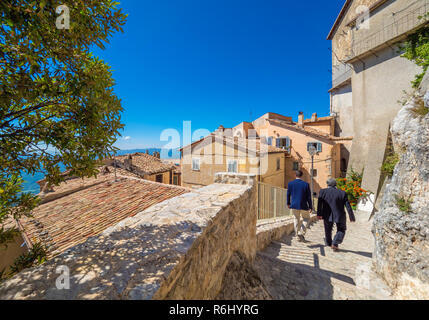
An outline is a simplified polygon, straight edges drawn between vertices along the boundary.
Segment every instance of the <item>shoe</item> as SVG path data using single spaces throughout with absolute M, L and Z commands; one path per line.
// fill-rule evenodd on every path
M 339 251 L 339 247 L 337 246 L 332 245 L 331 248 L 332 248 L 334 252 L 338 252 Z
M 332 247 L 332 244 L 327 243 L 326 238 L 324 238 L 324 240 L 325 246 L 330 247 Z
M 304 242 L 305 240 L 304 236 L 302 235 L 298 235 L 298 238 L 299 242 Z

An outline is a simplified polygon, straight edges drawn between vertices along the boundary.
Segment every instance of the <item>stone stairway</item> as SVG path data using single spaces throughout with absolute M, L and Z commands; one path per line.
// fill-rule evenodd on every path
M 255 266 L 270 295 L 275 299 L 336 300 L 379 300 L 392 299 L 389 288 L 383 282 L 372 270 L 372 254 L 374 246 L 373 237 L 371 233 L 371 223 L 366 215 L 357 213 L 358 221 L 354 224 L 349 223 L 344 243 L 340 247 L 340 252 L 333 252 L 332 248 L 324 246 L 324 233 L 323 222 L 315 222 L 307 232 L 305 242 L 299 242 L 297 238 L 292 235 L 284 236 L 280 241 L 274 242 L 264 250 L 258 253 Z

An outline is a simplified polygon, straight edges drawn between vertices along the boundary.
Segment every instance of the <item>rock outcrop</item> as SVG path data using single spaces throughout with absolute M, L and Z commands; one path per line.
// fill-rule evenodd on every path
M 400 155 L 400 160 L 395 169 L 393 176 L 384 193 L 379 212 L 376 213 L 374 218 L 373 233 L 375 237 L 375 248 L 374 261 L 376 270 L 387 282 L 398 299 L 429 299 L 429 114 L 416 114 L 415 109 L 419 106 L 422 111 L 422 97 L 413 99 L 401 109 L 392 124 L 391 131 L 396 152 Z

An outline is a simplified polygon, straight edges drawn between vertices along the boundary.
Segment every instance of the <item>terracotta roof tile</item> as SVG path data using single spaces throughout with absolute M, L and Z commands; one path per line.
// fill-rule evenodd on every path
M 167 163 L 165 163 L 158 158 L 148 154 L 142 153 L 135 153 L 135 154 L 119 156 L 116 157 L 116 160 L 122 162 L 130 156 L 132 157 L 132 165 L 136 167 L 147 174 L 156 174 L 166 172 L 174 169 L 174 165 Z
M 262 151 L 269 153 L 288 153 L 288 151 L 284 149 L 273 146 L 267 144 L 261 143 L 261 139 L 258 138 L 254 139 L 241 138 L 237 137 L 219 136 L 214 133 L 193 143 L 192 144 L 182 148 L 181 150 L 184 150 L 189 147 L 200 143 L 210 138 L 215 137 L 223 137 L 224 142 L 235 146 L 251 152 L 256 152 L 257 155 L 259 155 L 261 151 L 261 145 L 263 145 L 266 149 Z
M 288 151 L 284 149 L 273 146 L 266 144 L 261 143 L 260 139 L 235 138 L 225 137 L 224 140 L 229 143 L 232 143 L 238 146 L 246 149 L 250 151 L 255 152 L 255 150 L 258 155 L 261 151 L 261 146 L 263 146 L 267 149 L 263 150 L 269 153 L 287 153 Z
M 132 216 L 155 204 L 190 191 L 186 188 L 162 184 L 118 175 L 115 183 L 113 174 L 105 174 L 97 178 L 69 180 L 56 188 L 56 192 L 60 191 L 65 192 L 71 188 L 70 193 L 51 200 L 47 200 L 32 211 L 32 217 L 25 217 L 20 220 L 24 233 L 31 242 L 42 241 L 48 248 L 48 257 L 54 256 L 84 241 L 89 237 L 94 236 L 124 219 Z M 82 189 L 75 187 L 80 187 L 84 185 Z
M 316 129 L 312 127 L 303 127 L 299 126 L 296 124 L 291 124 L 284 121 L 278 120 L 273 120 L 269 119 L 268 121 L 296 131 L 322 138 L 331 140 L 332 141 L 352 140 L 354 138 L 350 137 L 337 137 Z
M 311 119 L 306 119 L 305 118 L 304 123 L 315 123 L 319 122 L 332 120 L 336 118 L 332 116 L 327 116 L 325 117 L 319 117 L 314 121 L 310 118 Z

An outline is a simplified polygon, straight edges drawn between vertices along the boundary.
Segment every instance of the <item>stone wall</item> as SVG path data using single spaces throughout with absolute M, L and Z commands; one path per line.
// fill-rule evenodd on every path
M 249 263 L 253 263 L 256 253 L 256 222 L 257 218 L 255 177 L 244 174 L 229 174 L 217 173 L 215 177 L 216 183 L 199 190 L 209 194 L 221 192 L 221 196 L 211 203 L 214 208 L 210 223 L 206 224 L 205 229 L 189 250 L 181 261 L 162 284 L 160 288 L 155 295 L 153 299 L 214 299 L 220 292 L 226 268 L 235 253 L 240 253 Z M 201 202 L 203 210 L 206 210 Z
M 257 251 L 262 251 L 274 241 L 279 241 L 283 236 L 291 234 L 294 232 L 294 220 L 293 216 L 288 216 L 283 218 L 271 219 L 266 221 L 262 221 L 258 222 L 257 227 Z M 317 222 L 317 214 L 312 214 L 310 219 L 310 223 Z
M 401 109 L 393 122 L 391 131 L 395 149 L 401 156 L 400 161 L 396 167 L 391 181 L 386 187 L 379 212 L 375 214 L 373 230 L 375 237 L 375 250 L 374 259 L 377 272 L 381 275 L 392 288 L 397 298 L 402 299 L 429 299 L 429 162 L 429 113 L 425 116 L 419 116 L 412 112 L 421 99 L 412 101 Z M 411 203 L 411 210 L 401 210 L 397 203 L 397 198 Z
M 104 231 L 101 235 L 89 239 L 84 243 L 76 246 L 38 267 L 24 270 L 12 278 L 0 284 L 0 299 L 213 299 L 220 293 L 226 268 L 234 257 L 240 256 L 251 264 L 256 254 L 256 189 L 254 185 L 254 177 L 247 175 L 226 175 L 218 174 L 216 180 L 220 182 L 160 203 Z M 70 284 L 69 289 L 58 289 L 57 285 L 61 283 L 61 275 L 66 277 L 69 273 Z

